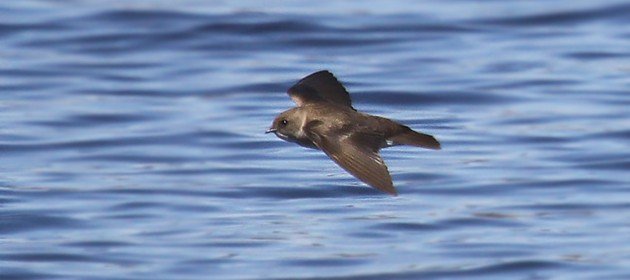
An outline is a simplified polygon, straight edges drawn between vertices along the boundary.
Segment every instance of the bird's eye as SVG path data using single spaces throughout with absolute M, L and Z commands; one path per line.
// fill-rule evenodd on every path
M 286 119 L 284 119 L 281 121 L 281 125 L 283 126 L 286 126 L 288 122 Z

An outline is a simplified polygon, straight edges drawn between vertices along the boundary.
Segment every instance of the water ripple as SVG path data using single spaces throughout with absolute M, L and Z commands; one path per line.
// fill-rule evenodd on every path
M 31 231 L 61 229 L 69 227 L 76 228 L 81 228 L 87 225 L 84 221 L 79 220 L 60 215 L 54 215 L 46 213 L 47 211 L 38 210 L 26 211 L 19 211 L 4 211 L 0 212 L 0 232 L 5 234 L 18 232 Z
M 550 25 L 568 25 L 583 24 L 594 21 L 612 21 L 616 23 L 627 23 L 628 19 L 627 15 L 630 11 L 630 5 L 626 4 L 619 4 L 593 8 L 587 10 L 569 11 L 565 11 L 514 17 L 493 19 L 485 19 L 478 22 L 485 23 L 503 25 L 515 27 L 541 26 Z

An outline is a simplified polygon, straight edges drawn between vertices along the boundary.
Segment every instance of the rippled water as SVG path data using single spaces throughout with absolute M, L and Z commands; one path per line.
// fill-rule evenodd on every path
M 630 279 L 630 72 L 630 5 L 625 1 L 431 1 L 367 1 L 360 4 L 337 1 L 294 2 L 266 1 L 108 1 L 3 1 L 0 8 L 0 279 L 227 279 L 260 278 L 448 279 L 462 277 L 484 279 Z M 284 90 L 304 75 L 329 68 L 346 84 L 359 110 L 394 118 L 416 129 L 435 135 L 444 145 L 438 152 L 399 146 L 382 151 L 401 196 L 391 197 L 365 186 L 333 164 L 323 153 L 290 144 L 263 133 L 276 114 L 292 106 Z

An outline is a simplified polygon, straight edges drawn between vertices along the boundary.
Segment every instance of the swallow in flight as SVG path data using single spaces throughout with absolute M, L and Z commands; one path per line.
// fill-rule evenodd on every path
M 337 164 L 351 174 L 363 182 L 377 189 L 393 195 L 398 195 L 387 168 L 378 152 L 382 148 L 398 145 L 406 145 L 436 150 L 441 148 L 440 144 L 433 136 L 415 131 L 408 127 L 390 119 L 359 112 L 352 107 L 350 95 L 330 71 L 324 70 L 310 74 L 288 89 L 288 95 L 298 106 L 281 113 L 274 120 L 271 126 L 265 133 L 273 133 L 283 140 L 296 143 L 302 146 L 321 150 Z

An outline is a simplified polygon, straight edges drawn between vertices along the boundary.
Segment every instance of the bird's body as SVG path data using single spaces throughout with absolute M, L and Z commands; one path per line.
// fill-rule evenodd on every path
M 324 70 L 312 74 L 302 79 L 295 85 L 289 89 L 289 94 L 298 106 L 281 113 L 274 121 L 268 132 L 272 132 L 285 141 L 294 142 L 305 147 L 319 149 L 325 152 L 330 158 L 347 171 L 364 182 L 378 189 L 395 195 L 396 191 L 386 166 L 378 152 L 382 148 L 394 145 L 409 145 L 433 149 L 440 149 L 440 144 L 432 136 L 416 132 L 411 129 L 392 120 L 359 112 L 352 107 L 349 94 L 331 73 Z
M 407 126 L 401 125 L 389 119 L 371 115 L 355 111 L 342 106 L 331 104 L 312 103 L 299 107 L 293 108 L 293 113 L 301 125 L 297 134 L 284 140 L 296 143 L 305 147 L 319 149 L 313 141 L 306 133 L 307 124 L 321 121 L 318 125 L 318 131 L 325 135 L 337 135 L 346 137 L 356 134 L 375 137 L 382 143 L 378 146 L 382 148 L 402 144 L 393 141 L 393 136 L 402 134 L 410 130 Z M 325 122 L 320 120 L 325 116 Z

